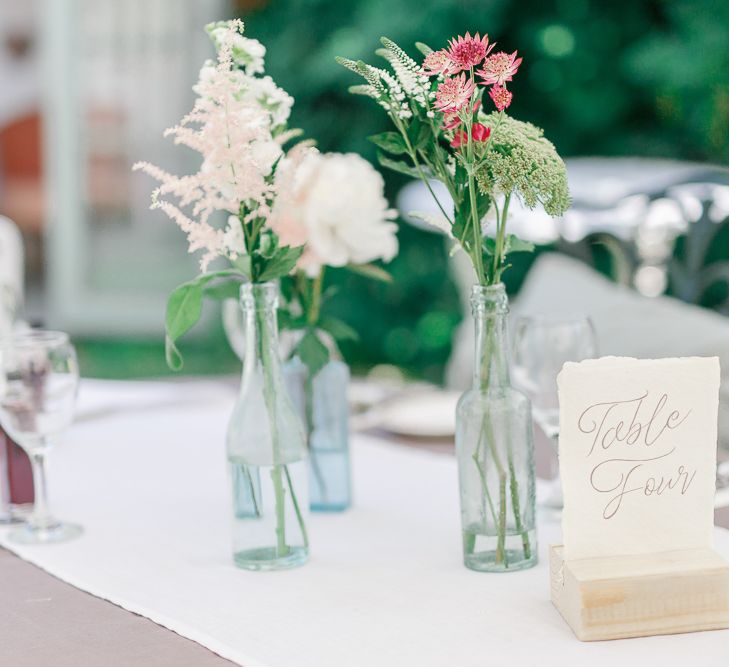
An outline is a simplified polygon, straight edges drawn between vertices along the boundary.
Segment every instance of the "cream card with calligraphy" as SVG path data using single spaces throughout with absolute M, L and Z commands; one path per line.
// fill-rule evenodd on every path
M 712 547 L 720 371 L 717 357 L 646 360 L 608 357 L 576 363 L 566 362 L 558 378 L 560 413 L 559 459 L 564 501 L 562 524 L 565 559 L 575 559 Z

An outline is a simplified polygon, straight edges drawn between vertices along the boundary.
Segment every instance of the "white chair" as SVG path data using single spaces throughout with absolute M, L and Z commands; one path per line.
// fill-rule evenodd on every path
M 10 331 L 17 319 L 22 307 L 24 298 L 24 252 L 22 238 L 19 230 L 15 224 L 6 217 L 0 216 L 0 337 L 5 335 Z

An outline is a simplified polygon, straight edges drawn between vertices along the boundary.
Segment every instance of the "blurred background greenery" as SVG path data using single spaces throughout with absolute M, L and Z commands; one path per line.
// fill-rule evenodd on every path
M 374 151 L 366 136 L 388 129 L 386 117 L 371 100 L 347 94 L 347 87 L 358 81 L 333 60 L 338 55 L 370 61 L 382 35 L 388 36 L 415 56 L 414 41 L 424 41 L 434 48 L 445 46 L 448 39 L 467 30 L 485 32 L 508 52 L 518 49 L 525 61 L 514 83 L 513 115 L 543 127 L 562 155 L 634 155 L 725 162 L 729 147 L 729 4 L 720 0 L 614 0 L 605 3 L 594 0 L 370 0 L 355 2 L 336 0 L 239 2 L 248 33 L 267 44 L 267 72 L 296 98 L 292 123 L 317 139 L 322 150 L 359 152 L 374 162 Z M 401 254 L 389 267 L 395 279 L 391 286 L 376 285 L 340 271 L 335 279 L 344 286 L 330 307 L 362 332 L 361 341 L 344 351 L 356 368 L 391 362 L 416 375 L 438 381 L 450 350 L 451 331 L 461 318 L 456 293 L 448 274 L 442 238 L 403 225 L 400 234 Z M 532 258 L 519 256 L 519 264 L 506 274 L 511 292 L 515 291 Z M 383 173 L 391 200 L 405 181 L 398 174 Z
M 267 72 L 296 99 L 292 122 L 327 151 L 356 151 L 374 162 L 374 150 L 365 137 L 387 129 L 387 118 L 371 100 L 347 94 L 347 87 L 357 82 L 352 74 L 334 63 L 337 55 L 372 61 L 381 35 L 390 37 L 415 56 L 414 41 L 418 40 L 440 49 L 450 37 L 470 31 L 486 33 L 506 51 L 518 50 L 525 62 L 513 83 L 513 115 L 541 126 L 563 156 L 607 155 L 666 157 L 725 163 L 729 151 L 729 3 L 722 0 L 434 0 L 238 0 L 238 14 L 246 21 L 246 33 L 267 45 Z M 413 376 L 440 381 L 450 350 L 451 333 L 461 318 L 456 290 L 449 276 L 444 239 L 403 224 L 400 232 L 401 252 L 388 268 L 395 279 L 390 285 L 377 284 L 344 271 L 331 271 L 328 279 L 342 287 L 327 307 L 361 332 L 361 340 L 344 348 L 344 354 L 357 372 L 379 364 L 394 364 Z M 114 355 L 114 366 L 110 368 L 103 344 L 81 346 L 87 367 L 98 369 L 96 374 L 115 376 L 165 373 L 159 344 L 155 340 L 140 357 L 138 345 Z M 208 339 L 186 342 L 189 372 L 232 371 L 237 364 L 218 329 Z M 509 291 L 516 291 L 532 258 L 522 257 L 506 276 Z M 392 202 L 406 179 L 384 172 L 388 195 Z

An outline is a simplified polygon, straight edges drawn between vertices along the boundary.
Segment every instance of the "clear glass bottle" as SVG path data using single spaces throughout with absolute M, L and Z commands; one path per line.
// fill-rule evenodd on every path
M 503 283 L 489 287 L 473 286 L 471 299 L 476 335 L 473 387 L 460 398 L 457 409 L 456 450 L 459 473 L 464 564 L 472 570 L 498 572 L 526 569 L 537 564 L 537 543 L 535 517 L 535 469 L 533 451 L 531 407 L 528 398 L 511 386 L 509 377 L 507 324 L 509 308 Z
M 228 427 L 227 451 L 233 494 L 233 538 L 234 562 L 241 568 L 256 570 L 284 569 L 301 565 L 308 560 L 309 547 L 306 523 L 308 516 L 308 477 L 305 434 L 300 420 L 292 404 L 284 382 L 282 364 L 279 357 L 277 319 L 278 289 L 275 283 L 243 284 L 240 294 L 244 322 L 246 347 L 240 392 Z
M 298 411 L 305 426 L 309 452 L 309 473 L 310 507 L 312 511 L 329 512 L 344 511 L 350 507 L 352 501 L 349 447 L 349 410 L 348 399 L 349 369 L 343 361 L 333 358 L 311 379 L 307 367 L 295 356 L 285 364 L 286 381 L 292 400 Z

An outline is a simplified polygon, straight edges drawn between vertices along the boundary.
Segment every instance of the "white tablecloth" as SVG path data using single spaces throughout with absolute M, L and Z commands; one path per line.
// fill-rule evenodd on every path
M 421 452 L 365 437 L 355 437 L 353 450 L 356 508 L 346 514 L 313 516 L 309 525 L 314 553 L 308 566 L 286 572 L 250 573 L 233 567 L 229 542 L 230 507 L 224 455 L 224 435 L 233 397 L 231 387 L 212 383 L 86 383 L 82 388 L 79 420 L 60 440 L 51 463 L 52 499 L 59 517 L 83 523 L 87 533 L 77 541 L 51 546 L 19 547 L 8 543 L 0 531 L 0 543 L 65 581 L 151 619 L 247 667 L 482 667 L 486 665 L 663 665 L 729 665 L 729 631 L 723 631 L 587 644 L 578 642 L 550 603 L 546 546 L 559 538 L 556 524 L 540 525 L 541 565 L 527 572 L 493 575 L 470 572 L 462 566 L 455 462 L 451 457 Z M 717 530 L 717 548 L 729 556 L 729 531 Z

